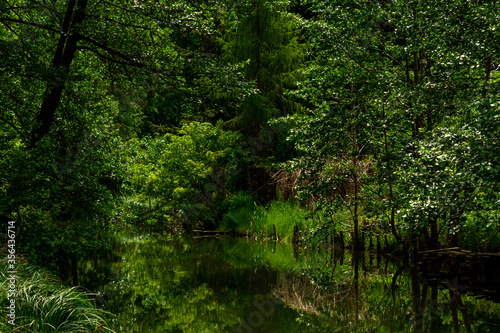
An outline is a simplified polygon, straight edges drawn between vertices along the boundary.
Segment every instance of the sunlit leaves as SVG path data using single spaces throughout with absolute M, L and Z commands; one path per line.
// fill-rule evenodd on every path
M 223 130 L 221 122 L 215 126 L 208 123 L 189 122 L 183 125 L 176 134 L 168 134 L 160 139 L 144 139 L 141 147 L 136 147 L 137 155 L 132 161 L 132 182 L 137 191 L 160 198 L 162 203 L 169 206 L 175 211 L 187 214 L 192 207 L 203 210 L 212 209 L 218 196 L 224 197 L 231 188 L 233 182 L 240 172 L 239 163 L 243 163 L 245 158 L 240 146 L 240 137 L 237 133 Z M 183 218 L 194 219 L 193 223 L 202 217 L 185 216 Z M 206 215 L 203 217 L 209 219 L 214 217 Z
M 301 170 L 303 177 L 302 192 L 312 198 L 334 199 L 339 193 L 340 179 L 352 179 L 345 166 L 353 155 L 373 161 L 370 172 L 372 182 L 362 184 L 370 199 L 364 206 L 379 217 L 402 221 L 406 230 L 425 227 L 437 219 L 444 225 L 460 226 L 468 213 L 486 206 L 494 210 L 498 188 L 494 173 L 498 151 L 498 132 L 496 100 L 499 88 L 492 84 L 498 65 L 498 6 L 494 2 L 470 3 L 439 3 L 428 1 L 410 2 L 406 1 L 364 2 L 357 1 L 331 2 L 308 1 L 315 18 L 308 21 L 305 33 L 313 41 L 316 64 L 306 71 L 306 80 L 301 83 L 297 93 L 311 109 L 303 115 L 291 117 L 286 121 L 293 126 L 289 136 L 303 156 L 289 163 L 291 170 Z

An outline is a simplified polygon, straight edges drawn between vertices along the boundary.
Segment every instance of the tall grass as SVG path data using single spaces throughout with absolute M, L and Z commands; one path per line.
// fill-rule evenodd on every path
M 274 232 L 273 226 L 275 226 L 278 237 L 285 240 L 290 240 L 293 236 L 293 229 L 296 224 L 299 230 L 305 229 L 307 222 L 307 218 L 308 214 L 307 210 L 301 207 L 297 204 L 291 201 L 275 201 L 270 204 L 268 209 L 255 219 L 257 227 L 267 233 L 268 238 L 272 236 Z
M 267 208 L 262 206 L 254 205 L 246 205 L 233 211 L 229 211 L 224 217 L 219 228 L 220 229 L 230 229 L 242 232 L 250 231 L 259 238 L 270 238 L 274 236 L 274 225 L 278 238 L 284 240 L 290 240 L 293 236 L 293 229 L 296 224 L 300 230 L 304 230 L 308 224 L 310 220 L 307 219 L 308 215 L 308 211 L 292 201 L 274 201 Z
M 107 325 L 105 318 L 107 314 L 101 310 L 96 309 L 86 294 L 81 292 L 75 287 L 69 288 L 65 286 L 48 272 L 44 270 L 21 262 L 17 262 L 16 289 L 15 301 L 16 309 L 15 313 L 16 317 L 14 327 L 5 320 L 0 321 L 0 332 L 27 332 L 31 333 L 58 332 L 113 332 Z M 5 274 L 8 270 L 5 258 L 0 263 L 0 291 L 2 295 L 0 299 L 0 305 L 4 310 L 8 305 L 7 293 L 9 283 Z

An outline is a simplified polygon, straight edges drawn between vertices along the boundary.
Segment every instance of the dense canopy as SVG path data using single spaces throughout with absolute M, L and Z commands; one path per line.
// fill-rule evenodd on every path
M 339 229 L 350 228 L 353 247 L 362 247 L 359 228 L 376 224 L 376 234 L 389 236 L 406 248 L 435 248 L 444 244 L 483 249 L 498 241 L 500 202 L 500 7 L 496 1 L 258 1 L 188 1 L 0 0 L 0 213 L 3 221 L 19 221 L 19 240 L 35 262 L 56 262 L 58 253 L 84 253 L 107 245 L 110 233 L 124 226 L 144 225 L 165 231 L 180 222 L 186 229 L 199 228 L 214 229 L 249 202 L 264 205 L 280 198 L 292 198 L 322 221 L 319 230 L 336 236 Z

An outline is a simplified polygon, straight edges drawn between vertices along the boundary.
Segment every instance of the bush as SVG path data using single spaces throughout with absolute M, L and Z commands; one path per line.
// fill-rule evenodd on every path
M 221 122 L 214 126 L 209 123 L 190 122 L 183 124 L 181 129 L 175 134 L 166 134 L 163 138 L 153 139 L 158 142 L 146 146 L 151 147 L 151 152 L 139 152 L 138 157 L 132 163 L 132 187 L 135 191 L 156 197 L 160 206 L 166 206 L 170 208 L 169 214 L 187 225 L 210 228 L 215 227 L 221 216 L 220 207 L 225 200 L 227 194 L 232 188 L 241 170 L 239 165 L 246 160 L 246 155 L 241 148 L 241 136 L 237 133 L 223 130 Z
M 225 214 L 222 220 L 218 229 L 221 230 L 235 230 L 240 232 L 244 232 L 251 229 L 251 222 L 254 214 L 255 206 L 246 204 L 248 205 L 238 208 L 240 209 L 230 211 Z
M 500 250 L 500 227 L 497 225 L 500 217 L 500 212 L 496 211 L 477 211 L 469 215 L 460 231 L 461 239 L 461 245 L 466 249 L 474 251 L 490 251 L 494 252 Z

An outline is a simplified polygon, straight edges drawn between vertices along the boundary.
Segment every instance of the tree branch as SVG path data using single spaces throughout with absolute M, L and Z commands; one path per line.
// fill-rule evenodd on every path
M 122 26 L 133 28 L 150 31 L 152 30 L 150 27 L 135 25 L 131 23 L 121 22 L 114 20 L 108 17 L 102 17 L 94 15 L 91 15 L 87 14 L 86 17 L 90 18 L 101 19 L 107 22 L 115 23 L 116 24 Z
M 102 50 L 123 60 L 121 61 L 105 55 L 90 47 L 84 46 L 78 46 L 79 49 L 83 49 L 88 50 L 105 59 L 116 63 L 123 64 L 139 68 L 145 68 L 155 73 L 161 73 L 158 70 L 144 63 L 140 62 L 125 54 L 119 51 L 105 45 L 89 37 L 85 36 L 80 36 L 80 40 L 86 41 L 87 42 Z
M 43 24 L 32 22 L 28 22 L 20 19 L 8 18 L 7 18 L 3 17 L 5 18 L 0 18 L 0 23 L 6 24 L 3 22 L 11 22 L 18 23 L 30 26 L 34 26 L 42 29 L 57 33 L 61 33 L 61 31 L 50 26 Z

